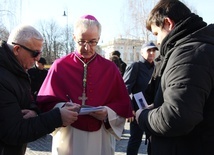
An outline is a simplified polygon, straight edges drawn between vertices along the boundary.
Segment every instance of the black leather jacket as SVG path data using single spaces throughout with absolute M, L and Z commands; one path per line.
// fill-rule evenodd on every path
M 53 131 L 57 127 L 61 126 L 62 123 L 59 109 L 57 108 L 48 113 L 40 115 L 36 117 L 28 119 L 24 119 L 21 110 L 24 109 L 36 109 L 35 105 L 32 104 L 32 99 L 30 91 L 30 81 L 28 75 L 25 71 L 20 65 L 16 59 L 12 51 L 9 49 L 7 43 L 1 40 L 0 45 L 0 155 L 24 155 L 26 147 L 26 143 L 35 140 L 44 135 Z
M 133 110 L 135 110 L 139 109 L 135 100 L 133 96 L 133 94 L 140 92 L 141 92 L 144 94 L 150 80 L 154 69 L 154 63 L 150 63 L 143 58 L 143 60 L 141 61 L 135 62 L 129 65 L 127 68 L 123 77 L 126 87 L 128 91 L 128 93 L 132 95 L 132 98 L 131 96 Z
M 209 155 L 214 154 L 213 143 L 214 145 L 214 65 L 214 24 L 208 25 L 199 16 L 192 14 L 189 18 L 177 24 L 174 29 L 170 32 L 162 42 L 160 50 L 163 60 L 160 71 L 161 80 L 154 99 L 155 109 L 151 110 L 144 110 L 139 117 L 139 125 L 145 129 L 147 135 L 152 135 L 152 155 Z

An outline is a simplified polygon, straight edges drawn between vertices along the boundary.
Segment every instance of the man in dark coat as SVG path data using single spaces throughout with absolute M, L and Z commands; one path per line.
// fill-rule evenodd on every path
M 31 26 L 25 25 L 21 25 L 14 29 L 10 35 L 7 42 L 3 41 L 0 42 L 0 155 L 24 155 L 26 149 L 27 143 L 35 140 L 53 131 L 58 127 L 70 125 L 72 123 L 77 120 L 78 113 L 71 110 L 75 110 L 75 108 L 79 108 L 78 105 L 72 106 L 65 106 L 62 108 L 55 108 L 49 112 L 38 115 L 36 106 L 33 103 L 30 90 L 30 80 L 27 73 L 27 69 L 31 68 L 35 62 L 39 60 L 43 43 L 43 39 L 41 34 L 37 30 Z
M 129 94 L 131 95 L 131 100 L 133 111 L 134 116 L 136 114 L 135 113 L 139 108 L 134 98 L 133 94 L 140 92 L 144 94 L 152 75 L 154 68 L 154 60 L 156 52 L 158 49 L 154 43 L 153 42 L 149 42 L 144 44 L 143 44 L 140 52 L 142 57 L 141 61 L 135 62 L 134 62 L 128 66 L 123 77 L 125 84 Z M 136 121 L 134 117 L 128 119 L 130 123 L 130 137 L 128 142 L 127 151 L 127 155 L 137 155 L 140 146 L 142 141 L 142 137 L 144 132 L 139 126 Z
M 112 53 L 113 57 L 114 55 L 118 57 L 120 62 L 121 70 L 121 75 L 123 76 L 125 72 L 127 65 L 120 57 L 121 53 L 120 52 L 116 50 L 117 51 L 113 51 Z
M 161 59 L 162 63 L 160 69 L 159 75 L 161 78 L 154 100 L 154 109 L 150 109 L 138 110 L 136 114 L 136 119 L 138 120 L 139 126 L 143 127 L 147 135 L 151 135 L 151 155 L 209 155 L 214 154 L 214 98 L 214 24 L 207 25 L 202 18 L 195 14 L 191 13 L 190 9 L 181 2 L 177 0 L 161 0 L 152 10 L 147 21 L 147 29 L 157 36 L 157 42 L 160 46 Z
M 30 74 L 31 84 L 31 92 L 35 100 L 36 100 L 37 95 L 40 88 L 43 82 L 47 75 L 48 71 L 48 70 L 45 69 L 45 66 L 46 62 L 45 58 L 41 57 L 38 62 L 37 60 L 35 63 L 35 66 L 34 67 L 29 69 L 28 72 L 29 76 Z

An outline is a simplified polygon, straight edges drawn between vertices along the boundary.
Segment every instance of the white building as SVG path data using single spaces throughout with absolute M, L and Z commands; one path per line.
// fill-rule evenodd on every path
M 142 45 L 145 41 L 144 40 L 128 39 L 123 38 L 119 38 L 108 42 L 108 43 L 100 45 L 101 49 L 102 47 L 102 51 L 101 55 L 108 59 L 110 58 L 111 54 L 114 50 L 118 50 L 121 54 L 121 59 L 128 64 L 132 63 L 133 62 L 138 61 L 140 58 L 140 50 Z

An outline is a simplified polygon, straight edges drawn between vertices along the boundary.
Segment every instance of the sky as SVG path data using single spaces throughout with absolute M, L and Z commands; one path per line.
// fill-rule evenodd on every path
M 68 24 L 73 24 L 76 18 L 86 14 L 91 14 L 95 16 L 99 21 L 102 25 L 102 36 L 108 38 L 112 38 L 115 34 L 115 38 L 120 32 L 120 25 L 121 11 L 123 3 L 124 0 L 69 0 L 62 0 L 58 1 L 52 0 L 26 0 L 27 1 L 26 6 L 24 6 L 24 0 L 23 0 L 22 5 L 26 8 L 25 12 L 22 13 L 23 18 L 23 22 L 29 22 L 33 23 L 37 20 L 46 18 L 44 19 L 52 18 L 58 20 L 60 24 L 66 26 L 67 22 L 66 21 L 68 17 Z M 64 11 L 66 11 L 67 17 L 64 17 L 63 14 Z M 38 7 L 34 7 L 38 5 L 36 4 L 40 4 L 40 6 Z
M 39 20 L 44 19 L 54 19 L 58 21 L 62 26 L 66 26 L 66 24 L 73 24 L 75 19 L 85 14 L 91 14 L 95 16 L 99 20 L 102 25 L 102 33 L 101 37 L 105 41 L 112 40 L 110 39 L 117 38 L 123 31 L 122 27 L 126 26 L 120 21 L 123 17 L 123 13 L 124 5 L 126 0 L 21 0 L 22 6 L 21 10 L 22 10 L 20 14 L 22 22 L 27 23 L 33 25 Z M 187 5 L 195 9 L 199 15 L 203 17 L 204 21 L 208 23 L 214 23 L 212 16 L 212 13 L 214 13 L 213 8 L 214 0 L 206 0 L 203 2 L 200 0 L 183 0 Z M 64 17 L 63 14 L 64 11 L 66 11 L 67 17 Z

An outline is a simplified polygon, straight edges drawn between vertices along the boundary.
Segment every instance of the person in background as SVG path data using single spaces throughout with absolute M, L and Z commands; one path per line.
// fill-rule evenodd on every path
M 118 56 L 114 55 L 113 54 L 110 58 L 110 60 L 114 63 L 115 63 L 119 70 L 122 75 L 122 73 L 121 64 Z
M 133 63 L 128 66 L 123 77 L 125 84 L 129 94 L 131 95 L 131 99 L 133 111 L 134 116 L 136 111 L 139 109 L 137 104 L 134 98 L 133 94 L 140 92 L 144 94 L 148 84 L 151 78 L 154 68 L 154 62 L 155 54 L 158 49 L 153 42 L 143 43 L 140 53 L 142 57 L 142 60 Z M 130 122 L 130 137 L 128 142 L 127 151 L 127 155 L 137 155 L 140 146 L 142 141 L 142 137 L 144 132 L 139 126 L 136 121 L 134 117 L 132 117 L 127 120 Z
M 13 30 L 9 36 L 8 41 L 1 41 L 0 44 L 0 102 L 0 155 L 24 155 L 26 149 L 27 143 L 35 140 L 51 132 L 56 128 L 69 125 L 77 120 L 78 113 L 73 111 L 75 108 L 79 108 L 79 105 L 69 106 L 65 106 L 61 109 L 57 108 L 53 109 L 49 112 L 38 115 L 38 108 L 33 104 L 30 89 L 30 80 L 28 75 L 27 70 L 32 67 L 35 62 L 39 60 L 43 44 L 43 40 L 42 36 L 34 27 L 27 25 L 22 25 L 17 27 Z
M 35 66 L 34 67 L 29 69 L 28 72 L 29 76 L 30 74 L 31 84 L 31 92 L 34 98 L 35 101 L 37 96 L 37 95 L 40 88 L 48 72 L 49 71 L 44 68 L 46 63 L 46 62 L 45 58 L 41 57 L 38 62 L 37 60 L 35 63 Z
M 99 41 L 101 33 L 101 25 L 95 17 L 91 15 L 84 15 L 75 22 L 73 38 L 76 43 L 76 50 L 66 56 L 59 59 L 55 60 L 51 67 L 45 80 L 42 85 L 37 98 L 38 104 L 42 111 L 46 111 L 51 110 L 59 102 L 71 100 L 75 103 L 79 104 L 82 108 L 87 107 L 97 107 L 101 110 L 87 113 L 82 113 L 81 110 L 76 122 L 67 127 L 58 129 L 53 136 L 52 154 L 57 155 L 114 155 L 115 151 L 115 138 L 120 139 L 126 119 L 127 118 L 132 116 L 129 96 L 126 89 L 123 79 L 115 64 L 99 55 L 96 47 Z
M 148 17 L 147 24 L 147 29 L 151 31 L 157 38 L 157 44 L 160 45 L 161 65 L 159 75 L 161 79 L 158 85 L 154 100 L 154 108 L 143 109 L 136 111 L 136 118 L 140 126 L 145 130 L 147 135 L 151 135 L 151 155 L 158 155 L 209 155 L 214 154 L 214 131 L 214 77 L 214 24 L 207 25 L 201 17 L 191 12 L 189 8 L 179 0 L 160 0 L 151 11 Z
M 112 53 L 112 57 L 114 55 L 118 57 L 120 62 L 121 68 L 121 75 L 123 76 L 126 69 L 127 65 L 120 57 L 121 53 L 120 52 L 116 50 L 117 51 L 113 51 Z

